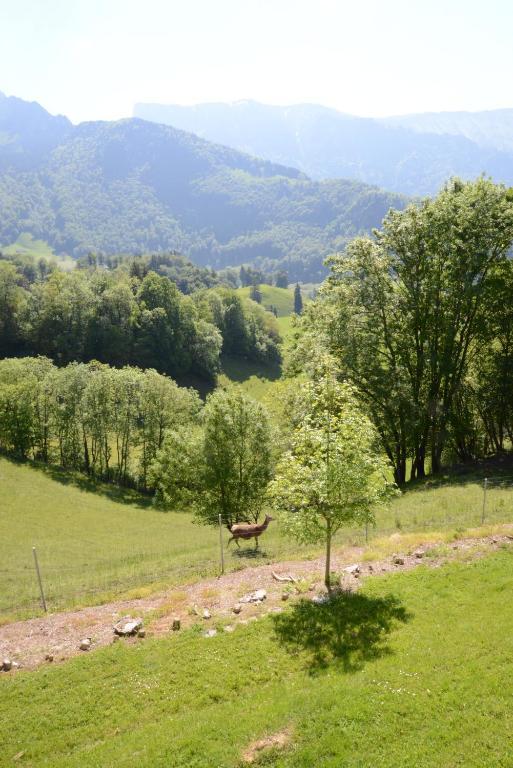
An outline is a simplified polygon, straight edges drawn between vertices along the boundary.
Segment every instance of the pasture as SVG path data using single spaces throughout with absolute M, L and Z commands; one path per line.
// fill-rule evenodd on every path
M 31 234 L 24 232 L 19 235 L 16 241 L 8 245 L 1 247 L 1 251 L 6 255 L 16 255 L 29 256 L 37 259 L 41 258 L 50 261 L 52 260 L 57 261 L 61 269 L 70 270 L 75 268 L 75 262 L 70 256 L 57 255 L 51 247 L 45 241 L 34 238 Z
M 435 570 L 422 566 L 412 571 L 368 579 L 358 593 L 346 593 L 321 607 L 301 600 L 282 613 L 207 639 L 199 627 L 171 636 L 112 645 L 62 664 L 0 677 L 0 718 L 3 736 L 1 763 L 54 768 L 118 767 L 165 768 L 234 768 L 245 765 L 255 740 L 267 739 L 279 745 L 258 753 L 254 764 L 287 768 L 360 768 L 373 765 L 383 768 L 437 768 L 445 766 L 505 768 L 511 764 L 513 672 L 513 549 L 509 547 L 475 561 L 451 563 Z
M 120 596 L 136 597 L 164 587 L 196 580 L 217 573 L 219 568 L 218 530 L 195 523 L 188 511 L 164 512 L 154 509 L 149 498 L 111 485 L 96 484 L 82 476 L 65 473 L 53 468 L 36 467 L 0 459 L 0 481 L 2 489 L 0 508 L 0 620 L 37 615 L 40 611 L 38 589 L 32 556 L 32 545 L 37 548 L 50 610 L 105 602 Z M 483 494 L 481 477 L 470 477 L 416 485 L 394 500 L 389 507 L 378 511 L 376 527 L 367 531 L 369 549 L 396 546 L 389 538 L 392 534 L 410 534 L 418 539 L 438 537 L 447 540 L 481 524 Z M 232 544 L 225 557 L 226 570 L 240 569 L 249 564 L 291 558 L 305 558 L 321 552 L 318 548 L 301 546 L 281 536 L 278 520 L 271 525 L 261 541 L 261 552 L 255 557 L 250 543 L 237 550 Z M 504 485 L 492 485 L 488 493 L 485 522 L 490 524 L 513 521 L 513 484 L 505 478 Z M 365 544 L 365 531 L 361 528 L 341 531 L 335 542 L 337 547 Z
M 276 308 L 279 318 L 288 316 L 292 314 L 294 305 L 293 287 L 287 288 L 280 288 L 262 283 L 258 285 L 262 296 L 261 305 L 267 309 L 273 306 Z M 244 287 L 237 290 L 240 294 L 248 298 L 250 297 L 251 287 Z

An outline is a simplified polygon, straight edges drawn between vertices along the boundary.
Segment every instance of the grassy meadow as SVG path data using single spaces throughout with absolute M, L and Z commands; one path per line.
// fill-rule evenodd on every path
M 0 249 L 5 255 L 21 255 L 30 256 L 38 259 L 53 260 L 58 262 L 60 268 L 68 270 L 75 268 L 75 262 L 71 257 L 56 255 L 53 249 L 45 241 L 34 238 L 30 233 L 21 233 L 15 242 L 5 246 L 1 246 Z
M 263 283 L 258 286 L 262 296 L 261 305 L 267 309 L 272 306 L 276 307 L 278 317 L 285 317 L 292 314 L 294 306 L 294 287 L 282 288 L 268 285 Z M 242 295 L 248 298 L 250 297 L 251 288 L 249 287 L 238 288 L 238 292 Z
M 37 615 L 40 610 L 32 553 L 33 544 L 37 549 L 50 610 L 102 602 L 121 595 L 137 596 L 162 587 L 182 583 L 218 573 L 219 555 L 217 530 L 196 524 L 188 512 L 163 512 L 153 508 L 150 499 L 114 486 L 95 484 L 80 476 L 0 459 L 0 480 L 2 491 L 0 510 L 0 620 Z M 393 500 L 389 508 L 378 511 L 376 528 L 368 529 L 369 547 L 378 547 L 392 534 L 427 534 L 432 538 L 434 531 L 442 531 L 445 538 L 460 534 L 481 523 L 483 493 L 481 478 L 471 478 L 465 481 L 418 485 Z M 302 547 L 280 534 L 279 522 L 274 522 L 261 540 L 261 551 L 256 558 L 252 556 L 252 544 L 244 545 L 240 553 L 232 544 L 226 555 L 226 568 L 232 570 L 259 562 L 310 556 L 321 551 L 314 547 Z M 504 487 L 491 487 L 487 497 L 486 523 L 513 521 L 513 483 L 506 481 Z M 336 540 L 337 546 L 365 543 L 365 530 L 349 529 L 340 532 Z M 392 547 L 400 546 L 392 539 Z
M 38 767 L 67 768 L 127 768 L 135 763 L 142 768 L 234 768 L 246 764 L 240 759 L 252 741 L 283 733 L 285 747 L 262 751 L 254 764 L 288 768 L 368 768 L 433 768 L 463 766 L 470 768 L 509 768 L 511 761 L 513 667 L 513 549 L 507 548 L 477 561 L 452 563 L 432 571 L 423 565 L 413 571 L 374 577 L 358 593 L 344 594 L 321 607 L 304 600 L 281 613 L 206 640 L 198 629 L 161 639 L 148 639 L 128 645 L 121 642 L 62 664 L 0 677 L 1 764 Z

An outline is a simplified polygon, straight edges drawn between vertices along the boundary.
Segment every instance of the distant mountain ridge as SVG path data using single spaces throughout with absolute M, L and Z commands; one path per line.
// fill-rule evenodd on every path
M 326 272 L 322 261 L 327 254 L 343 248 L 348 239 L 379 224 L 390 207 L 403 207 L 406 198 L 349 180 L 313 181 L 295 168 L 260 159 L 207 141 L 178 129 L 133 118 L 112 122 L 89 122 L 74 126 L 65 118 L 52 116 L 37 104 L 0 95 L 0 244 L 9 245 L 24 231 L 48 243 L 57 251 L 79 256 L 93 250 L 108 253 L 134 253 L 176 249 L 199 264 L 217 268 L 251 262 L 267 269 L 286 268 L 292 279 L 319 280 Z
M 399 126 L 419 132 L 424 132 L 463 136 L 480 146 L 511 153 L 513 152 L 513 108 L 474 112 L 453 112 L 425 113 L 391 117 L 380 120 L 384 125 Z
M 314 179 L 349 178 L 413 196 L 435 194 L 450 176 L 473 178 L 483 173 L 507 184 L 513 184 L 513 110 L 504 110 L 504 131 L 500 132 L 498 116 L 493 132 L 489 116 L 490 140 L 486 141 L 486 118 L 464 121 L 461 113 L 454 113 L 452 117 L 422 115 L 379 119 L 355 117 L 330 108 L 306 104 L 284 107 L 267 105 L 252 101 L 242 101 L 229 104 L 201 104 L 194 106 L 135 104 L 134 114 L 144 119 L 167 124 L 192 132 L 208 140 L 215 141 L 266 159 L 296 167 Z

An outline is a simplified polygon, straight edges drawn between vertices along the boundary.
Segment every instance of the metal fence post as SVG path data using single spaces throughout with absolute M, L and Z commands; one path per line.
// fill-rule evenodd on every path
M 486 506 L 487 487 L 488 485 L 488 478 L 485 478 L 484 481 L 483 499 L 482 514 L 482 519 L 481 521 L 483 525 L 485 520 Z
M 219 521 L 219 537 L 220 551 L 221 571 L 221 575 L 224 575 L 224 553 L 223 548 L 222 525 L 222 516 L 220 513 L 218 517 Z
M 44 593 L 41 575 L 37 555 L 36 548 L 34 545 L 32 549 L 34 559 L 37 576 L 40 590 L 41 598 L 44 611 L 47 612 L 47 606 Z

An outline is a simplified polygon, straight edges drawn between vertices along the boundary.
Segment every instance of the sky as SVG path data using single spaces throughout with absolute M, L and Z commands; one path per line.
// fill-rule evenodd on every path
M 0 92 L 41 103 L 50 113 L 67 115 L 73 122 L 131 116 L 135 101 L 183 104 L 250 99 L 273 104 L 318 103 L 360 116 L 381 116 L 429 111 L 494 109 L 513 106 L 513 0 L 269 0 L 24 0 L 0 0 Z

